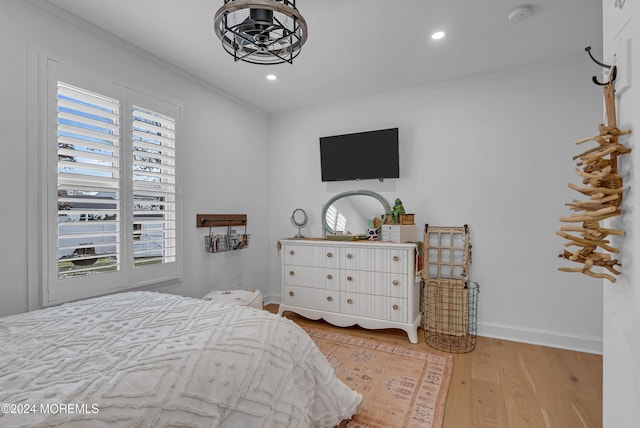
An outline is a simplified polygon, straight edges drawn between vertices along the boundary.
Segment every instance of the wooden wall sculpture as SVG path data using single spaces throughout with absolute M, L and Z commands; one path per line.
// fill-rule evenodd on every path
M 605 278 L 613 283 L 617 280 L 612 274 L 617 275 L 621 273 L 615 268 L 622 265 L 611 254 L 618 254 L 620 250 L 610 245 L 607 236 L 612 235 L 622 235 L 625 231 L 618 229 L 608 229 L 600 226 L 600 221 L 620 215 L 623 192 L 622 178 L 618 172 L 617 156 L 629 153 L 631 149 L 625 147 L 618 142 L 619 136 L 629 134 L 630 130 L 622 131 L 617 128 L 616 119 L 614 85 L 616 70 L 614 65 L 610 73 L 609 81 L 604 87 L 604 95 L 607 125 L 599 124 L 599 135 L 577 141 L 576 145 L 594 141 L 597 145 L 574 157 L 579 167 L 575 171 L 582 179 L 582 187 L 569 183 L 569 187 L 589 198 L 585 200 L 575 200 L 566 204 L 574 213 L 569 216 L 561 217 L 560 221 L 570 223 L 582 223 L 578 225 L 562 226 L 556 234 L 568 240 L 563 246 L 573 249 L 565 249 L 558 257 L 583 264 L 580 268 L 559 267 L 559 270 L 567 272 L 579 272 L 595 278 Z M 600 273 L 592 271 L 593 267 L 599 267 L 609 272 Z

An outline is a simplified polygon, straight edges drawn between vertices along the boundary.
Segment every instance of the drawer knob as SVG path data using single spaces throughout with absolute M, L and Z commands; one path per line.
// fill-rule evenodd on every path
M 294 271 L 290 271 L 289 274 L 290 276 L 294 276 L 295 274 L 295 272 Z
M 294 296 L 294 292 L 292 291 L 290 291 L 289 294 L 289 296 Z
M 328 254 L 327 252 L 327 257 L 331 258 L 333 255 L 330 251 Z
M 399 285 L 399 281 L 397 280 L 395 280 L 391 283 L 395 286 L 398 286 Z
M 348 300 L 347 298 L 347 303 L 350 304 L 354 303 L 353 302 L 353 300 L 349 298 Z
M 347 276 L 347 281 L 351 281 L 354 279 L 350 276 Z
M 327 279 L 331 280 L 333 278 L 331 274 L 328 274 L 327 277 Z
M 327 299 L 327 301 L 331 302 L 333 300 L 331 296 L 328 296 Z
M 292 255 L 296 254 L 295 253 L 295 251 L 294 250 L 290 250 L 289 254 Z
M 353 257 L 353 256 L 350 252 L 348 255 L 347 253 L 347 258 L 350 259 L 354 258 Z
M 395 304 L 391 307 L 395 310 L 398 310 L 398 306 L 399 305 Z
M 393 261 L 398 261 L 399 259 L 399 257 L 397 256 L 393 256 Z

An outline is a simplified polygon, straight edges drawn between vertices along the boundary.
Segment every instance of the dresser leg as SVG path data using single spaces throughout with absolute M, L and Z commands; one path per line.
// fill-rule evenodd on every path
M 418 342 L 418 335 L 417 328 L 413 328 L 415 329 L 407 329 L 406 331 L 408 335 L 409 339 L 412 344 L 417 344 Z

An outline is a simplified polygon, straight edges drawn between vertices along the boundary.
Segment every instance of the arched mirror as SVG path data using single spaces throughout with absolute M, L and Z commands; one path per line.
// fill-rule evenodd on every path
M 384 222 L 386 216 L 390 214 L 390 207 L 388 202 L 380 195 L 372 191 L 360 190 L 341 193 L 328 200 L 323 209 L 321 218 L 325 230 L 327 234 L 333 234 L 336 232 L 341 232 L 356 235 L 364 235 L 368 226 L 368 221 L 378 217 Z

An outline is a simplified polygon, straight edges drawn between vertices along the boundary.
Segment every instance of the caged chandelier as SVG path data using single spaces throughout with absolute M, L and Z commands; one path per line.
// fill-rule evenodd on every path
M 277 64 L 286 62 L 291 63 L 299 54 L 307 38 L 307 23 L 296 7 L 295 0 L 224 0 L 224 5 L 216 12 L 214 22 L 216 35 L 220 39 L 225 50 L 234 57 L 235 61 L 243 61 L 255 64 Z

